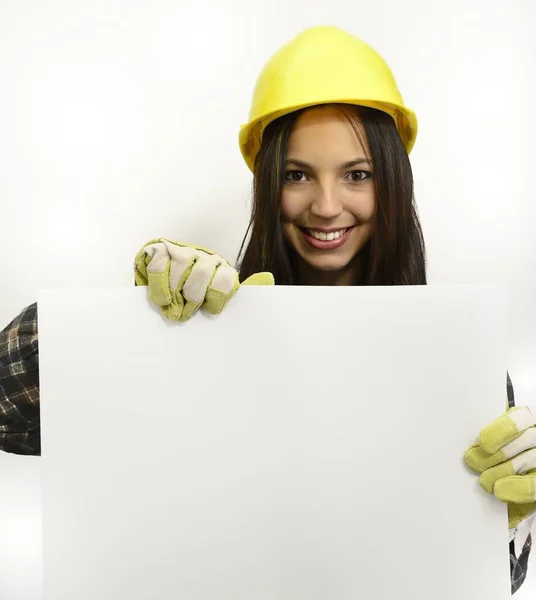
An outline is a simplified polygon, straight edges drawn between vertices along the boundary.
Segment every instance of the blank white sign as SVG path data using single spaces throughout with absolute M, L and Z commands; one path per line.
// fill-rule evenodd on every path
M 148 303 L 145 288 L 41 293 L 39 304 L 44 506 L 44 568 L 45 600 L 348 600 L 367 599 L 502 600 L 510 596 L 506 508 L 478 487 L 477 478 L 464 469 L 461 456 L 483 427 L 505 408 L 505 302 L 503 294 L 489 287 L 301 288 L 243 288 L 218 318 L 199 314 L 184 326 L 166 322 Z

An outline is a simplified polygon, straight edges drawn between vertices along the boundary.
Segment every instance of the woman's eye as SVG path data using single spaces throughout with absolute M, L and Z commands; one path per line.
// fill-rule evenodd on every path
M 306 177 L 305 173 L 303 171 L 291 170 L 292 171 L 287 171 L 285 175 L 285 179 L 286 181 L 294 183 L 304 181 Z
M 367 171 L 353 171 L 349 173 L 347 177 L 350 181 L 355 182 L 360 182 L 371 177 L 371 173 Z

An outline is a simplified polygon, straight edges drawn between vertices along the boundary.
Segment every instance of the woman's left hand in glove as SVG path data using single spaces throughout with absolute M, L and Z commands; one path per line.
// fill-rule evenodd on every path
M 521 523 L 533 517 L 536 511 L 536 421 L 528 407 L 516 407 L 511 409 L 481 431 L 478 441 L 468 449 L 464 456 L 465 462 L 470 469 L 480 475 L 479 483 L 486 492 L 493 494 L 500 500 L 508 504 L 510 539 L 514 537 L 517 529 Z

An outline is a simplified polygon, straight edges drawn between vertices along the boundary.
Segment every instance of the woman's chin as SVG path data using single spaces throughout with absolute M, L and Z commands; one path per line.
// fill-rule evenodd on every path
M 300 262 L 307 270 L 322 271 L 330 272 L 344 270 L 352 260 L 351 255 L 350 257 L 343 255 L 339 252 L 320 253 L 318 252 L 308 252 L 307 249 L 299 246 L 295 246 L 294 250 Z
M 320 272 L 329 272 L 331 273 L 344 271 L 349 267 L 353 257 L 337 256 L 320 256 L 311 257 L 302 255 L 302 259 L 306 262 L 309 267 Z
M 333 273 L 343 271 L 348 265 L 348 263 L 332 262 L 323 262 L 317 263 L 319 262 L 311 263 L 313 262 L 308 263 L 310 267 L 318 271 L 322 272 L 326 272 Z
M 353 254 L 348 252 L 339 252 L 313 253 L 305 252 L 300 248 L 301 252 L 298 253 L 301 259 L 300 278 L 305 285 L 320 285 L 341 286 L 356 285 L 360 278 L 360 266 L 357 253 Z

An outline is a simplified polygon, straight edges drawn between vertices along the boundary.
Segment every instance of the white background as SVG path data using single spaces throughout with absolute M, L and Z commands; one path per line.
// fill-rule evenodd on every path
M 417 112 L 421 129 L 412 155 L 418 202 L 427 241 L 430 283 L 503 282 L 511 287 L 509 366 L 515 382 L 518 402 L 536 406 L 536 318 L 534 314 L 536 251 L 536 195 L 533 184 L 536 126 L 534 119 L 536 45 L 531 39 L 536 26 L 536 6 L 529 0 L 463 1 L 332 0 L 312 7 L 310 2 L 284 0 L 180 3 L 169 0 L 135 1 L 0 0 L 0 256 L 2 267 L 0 324 L 7 324 L 23 306 L 35 300 L 40 288 L 131 283 L 133 255 L 143 243 L 158 235 L 201 243 L 234 260 L 245 227 L 251 177 L 240 156 L 236 140 L 239 125 L 246 120 L 251 91 L 260 68 L 270 54 L 301 29 L 316 24 L 337 24 L 364 38 L 383 54 L 396 74 L 405 99 Z M 38 600 L 40 567 L 39 459 L 0 455 L 0 595 L 11 600 Z M 519 599 L 536 592 L 536 556 L 533 577 Z

